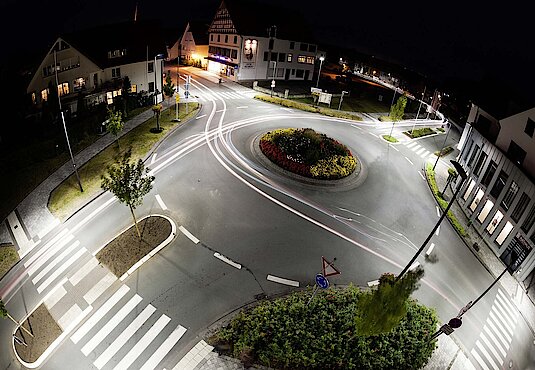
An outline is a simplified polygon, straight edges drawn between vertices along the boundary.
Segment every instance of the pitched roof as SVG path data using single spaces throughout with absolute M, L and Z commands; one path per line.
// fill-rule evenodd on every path
M 293 10 L 283 8 L 262 2 L 247 0 L 223 0 L 221 6 L 226 6 L 231 18 L 238 33 L 242 35 L 247 35 L 265 37 L 269 37 L 269 30 L 271 26 L 276 26 L 276 37 L 280 39 L 309 42 L 314 43 L 315 41 L 308 25 L 301 14 Z
M 147 59 L 151 60 L 156 55 L 161 53 L 165 55 L 166 49 L 161 29 L 158 23 L 151 21 L 140 21 L 134 22 L 125 22 L 97 27 L 63 35 L 62 39 L 69 43 L 100 67 L 104 69 L 109 67 L 143 61 Z M 115 58 L 108 58 L 108 51 L 126 49 L 126 55 Z
M 189 29 L 193 36 L 196 45 L 208 45 L 209 41 L 208 40 L 208 29 L 209 25 L 205 22 L 199 21 L 193 21 L 189 22 Z

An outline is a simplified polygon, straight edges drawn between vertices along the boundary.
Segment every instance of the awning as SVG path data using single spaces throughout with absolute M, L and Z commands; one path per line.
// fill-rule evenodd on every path
M 213 57 L 207 56 L 209 57 L 205 57 L 205 59 L 216 62 L 230 66 L 235 67 L 239 66 L 238 65 L 237 63 L 230 62 L 223 59 L 219 59 L 215 57 Z

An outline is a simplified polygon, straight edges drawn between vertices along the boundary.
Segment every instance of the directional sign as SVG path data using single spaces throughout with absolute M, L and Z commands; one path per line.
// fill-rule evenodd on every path
M 340 271 L 335 268 L 333 264 L 334 264 L 334 260 L 333 262 L 330 262 L 327 260 L 322 256 L 322 267 L 323 275 L 326 277 L 335 275 L 340 274 Z
M 327 289 L 329 286 L 329 281 L 321 274 L 317 274 L 315 278 L 315 281 L 318 286 L 323 289 Z
M 462 324 L 462 320 L 459 318 L 456 317 L 449 320 L 448 324 L 451 328 L 455 329 L 459 328 Z

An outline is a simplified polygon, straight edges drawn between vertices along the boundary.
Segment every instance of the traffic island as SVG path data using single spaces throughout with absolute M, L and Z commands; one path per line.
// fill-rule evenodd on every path
M 143 219 L 138 222 L 138 227 L 141 233 L 141 240 L 138 236 L 135 226 L 133 225 L 118 235 L 101 249 L 96 255 L 97 260 L 119 278 L 123 280 L 171 241 L 176 234 L 176 224 L 169 218 L 162 215 L 152 215 Z
M 62 330 L 52 317 L 43 303 L 41 304 L 27 317 L 21 325 L 27 330 L 22 330 L 19 326 L 13 335 L 13 344 L 15 352 L 20 362 L 27 368 L 34 368 L 38 366 L 46 356 L 47 349 L 52 348 L 52 344 L 61 336 Z M 32 333 L 33 337 L 26 332 Z

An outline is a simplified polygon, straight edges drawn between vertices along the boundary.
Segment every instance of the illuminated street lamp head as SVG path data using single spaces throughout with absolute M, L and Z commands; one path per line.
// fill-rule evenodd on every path
M 325 56 L 320 56 L 320 58 L 319 58 L 321 62 L 323 62 L 325 58 L 323 57 Z

